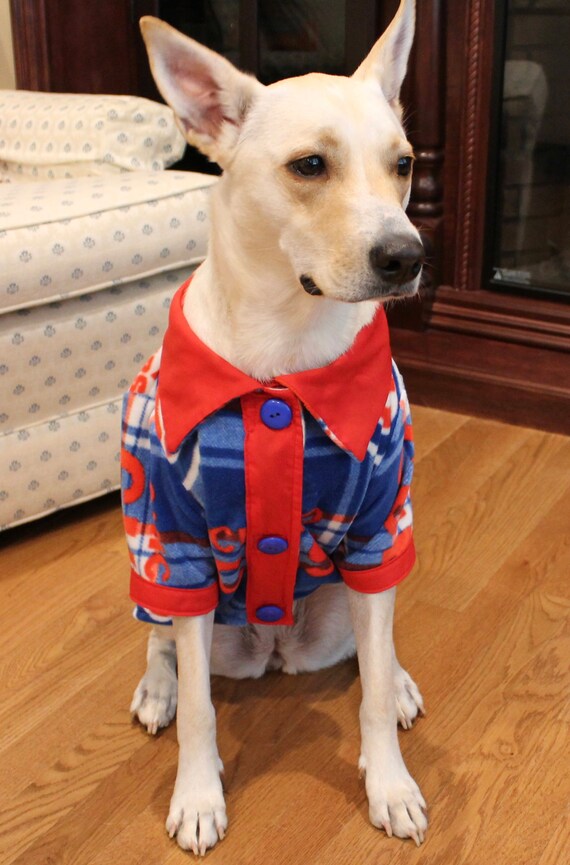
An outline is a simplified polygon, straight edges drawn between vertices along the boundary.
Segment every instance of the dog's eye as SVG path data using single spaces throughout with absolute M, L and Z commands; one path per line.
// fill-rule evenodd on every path
M 412 167 L 412 157 L 408 156 L 406 157 L 402 157 L 398 160 L 397 167 L 397 172 L 399 176 L 405 177 L 409 175 L 411 171 Z
M 319 176 L 323 174 L 325 170 L 325 163 L 323 158 L 317 155 L 312 155 L 293 161 L 290 166 L 294 172 L 303 177 L 310 178 Z

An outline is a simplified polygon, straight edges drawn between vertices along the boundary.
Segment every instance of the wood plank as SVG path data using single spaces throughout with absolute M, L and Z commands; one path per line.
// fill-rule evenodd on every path
M 414 494 L 415 502 L 426 500 L 427 508 L 416 507 L 416 542 L 420 551 L 418 572 L 419 596 L 424 597 L 423 579 L 428 562 L 431 574 L 438 573 L 437 586 L 428 580 L 426 585 L 430 600 L 442 607 L 462 610 L 490 580 L 523 536 L 534 528 L 545 512 L 568 488 L 568 474 L 560 470 L 561 465 L 570 465 L 570 442 L 565 437 L 512 427 L 502 437 L 503 427 L 484 421 L 477 421 L 461 427 L 456 433 L 419 465 Z M 445 458 L 451 462 L 451 472 L 443 470 L 442 462 Z M 438 513 L 436 532 L 433 527 L 433 514 Z M 539 498 L 537 494 L 537 479 L 541 477 Z
M 428 454 L 454 434 L 456 430 L 466 424 L 469 420 L 469 416 L 458 414 L 452 414 L 434 409 L 427 409 L 422 406 L 413 406 L 412 415 L 416 453 L 416 464 L 426 458 Z

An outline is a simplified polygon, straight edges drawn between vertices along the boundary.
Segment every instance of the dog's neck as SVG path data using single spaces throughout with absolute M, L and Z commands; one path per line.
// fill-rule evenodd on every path
M 373 319 L 378 303 L 371 301 L 352 304 L 306 294 L 290 264 L 269 232 L 261 239 L 248 237 L 248 232 L 237 227 L 230 210 L 222 206 L 215 194 L 212 203 L 212 221 L 216 228 L 211 233 L 208 256 L 195 274 L 184 301 L 184 314 L 193 331 L 210 348 L 245 373 L 261 381 L 267 381 L 279 375 L 325 366 L 349 349 L 360 330 Z

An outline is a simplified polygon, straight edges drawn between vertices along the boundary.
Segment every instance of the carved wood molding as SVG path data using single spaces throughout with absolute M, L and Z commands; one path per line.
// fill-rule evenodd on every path
M 412 402 L 465 413 L 501 419 L 508 422 L 570 434 L 570 360 L 568 354 L 529 343 L 505 342 L 504 338 L 488 338 L 479 331 L 456 333 L 433 329 L 420 334 L 404 329 L 396 329 L 391 332 L 392 351 L 404 378 Z
M 445 122 L 445 94 L 444 85 L 445 53 L 444 31 L 442 25 L 442 0 L 420 0 L 417 7 L 416 39 L 410 72 L 404 88 L 403 103 L 412 106 L 405 124 L 414 145 L 416 159 L 409 213 L 416 220 L 439 217 L 443 212 L 443 193 L 442 170 L 444 154 Z
M 463 138 L 464 154 L 461 190 L 463 198 L 463 205 L 459 227 L 459 256 L 456 284 L 459 289 L 464 290 L 468 287 L 468 270 L 475 203 L 474 199 L 477 116 L 477 109 L 480 84 L 480 71 L 482 47 L 479 37 L 481 21 L 481 12 L 482 0 L 472 0 L 469 11 L 467 67 L 465 98 L 465 113 L 464 126 L 465 132 Z
M 491 87 L 493 67 L 495 10 L 493 0 L 466 0 L 466 20 L 463 95 L 463 107 L 461 145 L 459 156 L 459 183 L 457 203 L 457 247 L 454 286 L 461 291 L 480 289 L 482 270 L 484 223 L 484 208 L 483 204 L 487 179 L 487 158 L 491 117 Z
M 443 213 L 443 193 L 442 170 L 444 158 L 443 147 L 437 147 L 427 148 L 415 147 L 416 160 L 414 169 L 412 197 L 408 210 L 411 217 L 421 223 L 422 218 L 440 217 Z
M 570 353 L 570 307 L 547 300 L 481 291 L 459 292 L 453 288 L 441 286 L 437 291 L 429 313 L 429 324 L 431 330 L 444 330 L 490 338 L 506 342 L 539 347 Z

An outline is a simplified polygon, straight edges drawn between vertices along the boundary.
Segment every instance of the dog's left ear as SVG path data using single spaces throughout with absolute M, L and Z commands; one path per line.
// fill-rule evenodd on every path
M 356 71 L 353 77 L 363 80 L 374 79 L 378 81 L 387 100 L 395 109 L 399 109 L 399 95 L 402 83 L 406 75 L 408 60 L 413 40 L 415 25 L 415 0 L 401 0 L 397 13 L 387 29 L 373 47 L 368 55 Z

